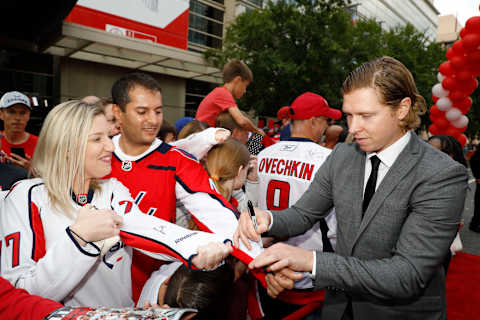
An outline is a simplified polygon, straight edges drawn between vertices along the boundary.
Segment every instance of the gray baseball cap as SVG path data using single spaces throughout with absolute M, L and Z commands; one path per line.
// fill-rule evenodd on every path
M 20 92 L 16 91 L 12 91 L 4 94 L 0 100 L 0 108 L 7 108 L 13 105 L 18 104 L 22 104 L 26 106 L 31 110 L 32 110 L 30 100 L 27 96 Z

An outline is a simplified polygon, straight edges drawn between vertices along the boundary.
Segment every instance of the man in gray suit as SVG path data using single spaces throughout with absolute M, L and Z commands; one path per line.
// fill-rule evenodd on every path
M 242 213 L 234 241 L 258 240 L 260 234 L 265 232 L 279 238 L 295 236 L 310 228 L 318 220 L 325 217 L 331 208 L 335 206 L 338 223 L 336 253 L 316 252 L 279 244 L 269 247 L 250 264 L 250 268 L 267 267 L 267 270 L 277 271 L 287 267 L 295 271 L 312 273 L 316 289 L 328 289 L 321 319 L 333 320 L 356 319 L 446 319 L 445 282 L 442 264 L 460 222 L 467 185 L 467 176 L 465 168 L 418 138 L 413 131 L 420 123 L 418 114 L 425 109 L 425 100 L 419 95 L 410 72 L 398 61 L 388 56 L 365 63 L 350 73 L 342 86 L 343 110 L 347 117 L 349 131 L 355 138 L 355 143 L 338 144 L 318 172 L 310 187 L 294 206 L 286 210 L 274 212 L 256 210 L 258 226 L 255 230 L 248 214 Z M 292 284 L 269 274 L 267 278 L 269 295 L 275 296 Z

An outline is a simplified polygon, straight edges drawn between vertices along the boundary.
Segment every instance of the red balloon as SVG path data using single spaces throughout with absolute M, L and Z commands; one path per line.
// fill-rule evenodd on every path
M 480 51 L 476 51 L 469 53 L 467 56 L 467 61 L 469 65 L 474 64 L 480 64 Z
M 476 50 L 480 44 L 480 34 L 474 33 L 470 33 L 472 34 L 468 34 L 463 38 L 462 43 L 463 44 L 462 49 L 467 52 L 472 52 Z
M 457 141 L 461 144 L 461 145 L 463 149 L 467 141 L 467 137 L 463 134 L 456 136 Z
M 480 63 L 476 63 L 478 64 L 470 64 L 468 67 L 469 71 L 472 72 L 473 76 L 476 77 L 480 76 Z
M 472 73 L 467 70 L 463 70 L 458 72 L 455 74 L 455 79 L 459 81 L 467 81 L 473 78 L 473 77 Z
M 458 40 L 454 42 L 451 48 L 452 48 L 453 52 L 457 55 L 463 55 L 467 52 L 466 51 L 463 45 L 463 40 Z
M 440 99 L 434 95 L 432 95 L 432 101 L 435 103 Z
M 447 62 L 443 62 L 439 67 L 439 70 L 441 74 L 445 76 L 449 76 L 453 74 L 454 72 L 453 68 L 452 67 L 450 62 L 449 61 L 445 61 Z
M 442 131 L 447 129 L 450 125 L 450 122 L 443 116 L 442 117 L 438 117 L 435 122 L 435 126 L 436 125 L 438 129 Z
M 459 133 L 456 129 L 455 127 L 451 126 L 450 126 L 446 129 L 445 134 L 445 135 L 454 137 L 458 135 Z
M 463 38 L 466 34 L 466 30 L 467 29 L 463 28 L 462 29 L 460 32 L 460 37 Z
M 469 97 L 465 97 L 463 100 L 455 102 L 452 106 L 458 109 L 463 113 L 461 114 L 466 114 L 469 110 L 472 105 L 472 99 Z
M 467 65 L 467 60 L 465 56 L 463 55 L 455 55 L 450 59 L 451 65 L 455 70 L 460 70 L 466 67 Z
M 429 127 L 429 132 L 433 135 L 439 135 L 441 131 L 435 124 L 431 124 Z
M 446 77 L 442 82 L 442 87 L 446 90 L 451 91 L 457 88 L 457 81 L 452 77 Z
M 462 100 L 467 96 L 463 91 L 457 90 L 452 90 L 454 91 L 450 91 L 449 95 L 448 95 L 451 101 L 457 101 Z
M 446 52 L 446 56 L 447 60 L 450 60 L 456 55 L 452 48 L 449 48 Z
M 439 108 L 435 105 L 433 105 L 429 110 L 429 112 L 432 116 L 433 114 L 435 118 L 440 117 L 445 114 L 444 113 L 444 112 L 438 109 Z
M 467 127 L 468 126 L 461 128 L 455 128 L 458 132 L 458 134 L 460 134 L 466 131 Z
M 476 16 L 467 20 L 466 25 L 465 23 L 466 34 L 475 33 L 480 33 L 480 16 Z
M 467 95 L 469 95 L 473 93 L 477 87 L 478 86 L 478 82 L 477 80 L 472 78 L 471 80 L 464 82 L 459 82 L 456 84 L 458 89 L 465 93 Z

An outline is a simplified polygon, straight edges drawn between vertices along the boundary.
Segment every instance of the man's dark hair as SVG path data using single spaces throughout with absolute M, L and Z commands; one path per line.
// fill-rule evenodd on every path
M 192 270 L 183 265 L 174 273 L 169 281 L 164 300 L 164 303 L 173 308 L 193 308 L 199 311 L 194 319 L 225 319 L 228 307 L 227 299 L 233 285 L 234 275 L 233 267 L 228 263 L 225 264 L 212 271 L 204 271 Z
M 111 91 L 112 98 L 114 104 L 118 105 L 123 112 L 125 112 L 126 105 L 131 101 L 129 94 L 134 87 L 139 86 L 149 90 L 153 92 L 162 92 L 159 84 L 154 78 L 147 74 L 143 73 L 132 73 L 124 76 L 117 80 L 113 85 Z
M 172 133 L 174 137 L 175 141 L 177 138 L 177 132 L 174 126 L 169 122 L 165 120 L 163 120 L 158 134 L 156 135 L 161 139 L 159 140 L 165 141 L 166 136 L 167 138 L 168 133 Z
M 445 135 L 437 135 L 429 137 L 428 142 L 436 139 L 440 141 L 440 151 L 441 151 L 447 154 L 451 157 L 456 161 L 467 167 L 467 162 L 463 153 L 463 150 L 459 142 L 453 137 Z

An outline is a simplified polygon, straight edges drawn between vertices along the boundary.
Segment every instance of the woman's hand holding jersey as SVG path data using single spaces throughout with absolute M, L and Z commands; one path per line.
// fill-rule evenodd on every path
M 218 267 L 219 265 L 233 250 L 230 242 L 224 243 L 216 242 L 212 242 L 208 244 L 198 247 L 197 251 L 197 255 L 192 259 L 192 262 L 197 268 L 205 270 L 212 270 Z
M 77 217 L 74 223 L 70 228 L 74 235 L 83 247 L 87 244 L 83 241 L 92 242 L 103 240 L 111 237 L 118 236 L 124 219 L 114 211 L 109 209 L 97 210 L 92 205 L 88 204 L 79 209 Z

